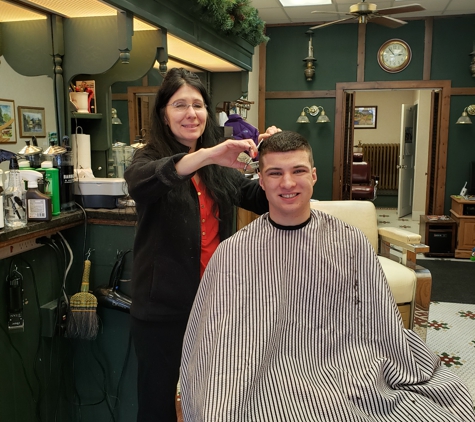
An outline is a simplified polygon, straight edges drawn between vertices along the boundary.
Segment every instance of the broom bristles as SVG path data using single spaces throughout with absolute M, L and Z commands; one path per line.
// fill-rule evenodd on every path
M 96 313 L 97 303 L 97 298 L 92 294 L 88 292 L 89 288 L 89 278 L 91 263 L 91 261 L 86 260 L 84 264 L 83 279 L 82 277 L 81 291 L 71 296 L 69 309 L 70 309 L 67 327 L 67 333 L 68 337 L 81 338 L 81 339 L 92 340 L 96 338 L 98 332 L 99 324 L 98 317 Z

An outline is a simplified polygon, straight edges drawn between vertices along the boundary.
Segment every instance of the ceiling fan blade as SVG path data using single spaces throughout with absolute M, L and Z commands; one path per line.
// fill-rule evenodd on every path
M 326 23 L 311 27 L 310 29 L 313 30 L 313 29 L 317 29 L 331 25 L 342 22 L 350 20 L 358 19 L 355 17 L 349 17 L 351 18 L 346 18 L 334 21 L 328 22 L 326 22 Z
M 402 13 L 407 13 L 412 12 L 421 11 L 425 10 L 425 8 L 418 4 L 410 4 L 412 5 L 408 5 L 392 7 L 384 9 L 378 9 L 377 12 L 380 15 L 388 15 Z
M 391 28 L 398 28 L 408 23 L 406 22 L 401 20 L 386 16 L 382 16 L 374 15 L 369 18 L 369 22 L 375 23 L 381 25 Z

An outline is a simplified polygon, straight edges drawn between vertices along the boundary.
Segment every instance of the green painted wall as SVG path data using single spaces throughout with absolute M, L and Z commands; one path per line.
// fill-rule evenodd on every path
M 308 54 L 308 28 L 304 26 L 282 27 L 270 27 L 266 32 L 270 39 L 266 49 L 266 91 L 298 91 L 335 90 L 337 82 L 356 82 L 357 70 L 357 24 L 339 24 L 315 30 L 313 36 L 314 55 L 317 59 L 315 77 L 311 82 L 306 81 L 303 71 L 305 67 L 303 60 Z M 402 27 L 393 29 L 374 24 L 367 24 L 365 55 L 365 81 L 384 81 L 423 80 L 423 63 L 425 24 L 423 20 L 412 20 Z M 310 99 L 266 99 L 266 126 L 274 123 L 284 129 L 295 130 L 308 138 L 312 144 L 319 179 L 315 187 L 314 199 L 331 200 L 332 188 L 334 122 L 323 128 L 315 123 L 305 125 L 294 123 L 304 106 L 322 105 L 331 121 L 335 121 L 335 102 L 333 98 L 314 98 Z M 433 29 L 431 80 L 451 80 L 453 87 L 475 87 L 475 79 L 471 76 L 469 68 L 475 35 L 475 15 L 467 15 L 462 17 L 434 18 Z M 469 174 L 469 163 L 475 160 L 475 125 L 454 125 L 466 105 L 475 103 L 475 96 L 452 96 L 449 120 L 449 136 L 447 169 L 445 213 L 450 213 L 450 195 L 459 193 Z M 387 39 L 401 38 L 410 44 L 413 55 L 410 65 L 400 73 L 390 74 L 381 69 L 377 61 L 377 50 Z
M 12 422 L 39 421 L 90 421 L 109 420 L 134 421 L 136 417 L 136 366 L 135 355 L 129 339 L 129 314 L 99 307 L 97 313 L 100 319 L 100 331 L 96 341 L 78 340 L 58 336 L 42 337 L 40 328 L 47 325 L 39 307 L 61 297 L 63 277 L 70 255 L 66 254 L 67 262 L 60 242 L 59 249 L 46 246 L 0 261 L 0 295 L 0 305 L 0 420 Z M 90 279 L 91 289 L 108 284 L 118 249 L 124 251 L 132 248 L 135 227 L 88 225 L 87 234 L 83 225 L 62 232 L 73 253 L 73 259 L 66 282 L 66 291 L 69 296 L 79 291 L 84 261 L 83 246 L 93 248 L 90 258 L 92 263 Z M 5 278 L 15 266 L 23 276 L 24 298 L 24 332 L 9 332 L 7 326 L 8 287 Z M 130 279 L 132 257 L 129 253 L 124 260 L 123 279 Z M 120 290 L 130 295 L 130 283 L 121 282 Z

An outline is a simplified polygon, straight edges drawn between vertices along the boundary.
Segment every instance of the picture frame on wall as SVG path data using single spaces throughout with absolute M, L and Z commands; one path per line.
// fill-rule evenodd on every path
M 20 137 L 46 137 L 45 118 L 45 109 L 41 107 L 36 107 L 18 106 L 18 113 L 19 125 Z
M 4 99 L 0 99 L 0 143 L 17 143 L 16 135 L 15 112 L 15 106 L 13 100 Z
M 354 114 L 354 129 L 376 129 L 377 125 L 377 106 L 356 106 Z

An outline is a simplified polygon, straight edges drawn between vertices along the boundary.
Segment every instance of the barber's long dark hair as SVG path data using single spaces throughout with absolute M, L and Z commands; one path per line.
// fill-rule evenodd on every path
M 210 97 L 199 77 L 195 74 L 183 68 L 172 68 L 167 73 L 158 91 L 152 116 L 152 124 L 151 137 L 147 141 L 145 148 L 160 158 L 184 152 L 184 146 L 177 141 L 174 135 L 165 121 L 165 109 L 170 99 L 178 89 L 185 85 L 195 88 L 202 96 L 208 112 L 207 121 L 204 132 L 198 140 L 196 149 L 213 147 L 218 144 L 220 135 L 215 115 L 211 109 L 211 102 Z M 237 170 L 214 165 L 208 165 L 198 170 L 199 177 L 218 206 L 224 203 L 236 203 L 239 192 L 233 181 L 234 177 L 229 177 Z M 188 187 L 186 183 L 170 193 L 173 197 L 182 198 Z

